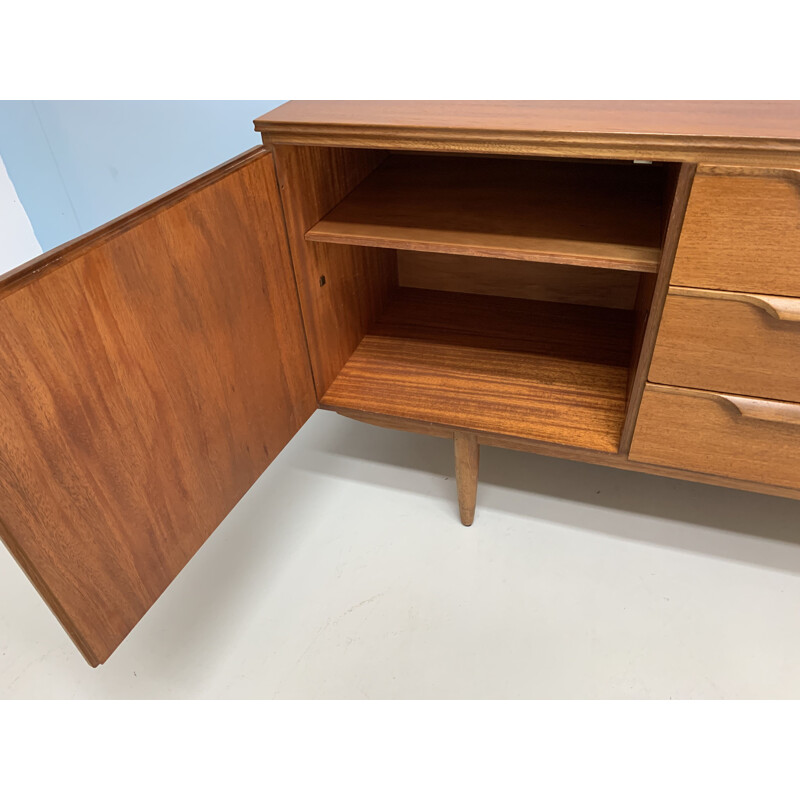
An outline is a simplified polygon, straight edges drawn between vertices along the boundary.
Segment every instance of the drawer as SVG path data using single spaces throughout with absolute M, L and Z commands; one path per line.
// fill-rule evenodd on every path
M 800 299 L 784 297 L 671 287 L 665 304 L 649 374 L 651 382 L 800 402 Z
M 788 488 L 800 488 L 800 405 L 697 390 L 647 384 L 644 394 L 629 456 L 630 460 Z
M 694 179 L 672 272 L 672 283 L 684 286 L 800 297 L 800 169 L 761 169 L 700 166 Z

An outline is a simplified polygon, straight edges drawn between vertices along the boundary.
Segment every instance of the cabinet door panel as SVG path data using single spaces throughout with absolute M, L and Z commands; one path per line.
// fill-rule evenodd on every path
M 95 666 L 107 658 L 317 406 L 271 155 L 258 148 L 73 243 L 45 255 L 0 280 L 0 534 L 88 661 Z

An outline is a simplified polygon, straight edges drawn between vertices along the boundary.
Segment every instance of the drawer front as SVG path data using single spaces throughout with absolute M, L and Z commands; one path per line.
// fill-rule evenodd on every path
M 630 452 L 630 460 L 794 489 L 800 488 L 800 405 L 694 390 L 648 384 L 645 391 Z
M 800 169 L 758 169 L 700 166 L 695 176 L 672 272 L 672 283 L 684 286 L 800 297 Z
M 793 298 L 671 287 L 663 312 L 649 376 L 651 382 L 789 401 L 800 402 L 800 299 Z

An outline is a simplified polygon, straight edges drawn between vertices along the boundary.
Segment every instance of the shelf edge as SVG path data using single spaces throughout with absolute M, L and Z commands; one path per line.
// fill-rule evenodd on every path
M 561 253 L 544 250 L 522 250 L 489 245 L 462 245 L 433 242 L 417 241 L 381 236 L 358 235 L 318 230 L 318 226 L 314 226 L 305 235 L 305 240 L 311 242 L 448 254 L 476 257 L 495 258 L 518 261 L 559 264 L 645 273 L 657 273 L 661 256 L 661 249 L 643 247 L 631 248 L 641 252 L 643 257 L 626 259 Z

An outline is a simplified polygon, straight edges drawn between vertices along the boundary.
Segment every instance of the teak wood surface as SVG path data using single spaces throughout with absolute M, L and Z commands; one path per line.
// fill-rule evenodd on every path
M 800 101 L 291 101 L 256 119 L 255 126 L 267 144 L 279 143 L 529 155 L 659 160 L 771 166 L 796 165 L 800 157 Z
M 776 169 L 764 170 L 701 166 L 696 175 L 674 264 L 672 283 L 688 287 L 800 297 L 800 169 Z M 800 156 L 794 163 L 800 168 Z
M 683 223 L 695 173 L 695 165 L 683 164 L 673 169 L 671 176 L 674 182 L 674 189 L 669 204 L 669 214 L 665 230 L 659 270 L 656 276 L 642 276 L 636 303 L 636 323 L 628 390 L 628 404 L 620 444 L 620 452 L 627 453 L 630 447 L 638 417 L 640 405 L 648 375 L 674 263 L 675 254 L 679 243 Z
M 312 241 L 556 263 L 649 272 L 657 271 L 661 249 L 664 170 L 658 166 L 599 162 L 595 163 L 522 159 L 392 155 L 307 233 L 306 240 Z
M 800 499 L 800 402 L 798 347 L 800 320 L 800 102 L 304 102 L 289 103 L 255 121 L 272 154 L 258 148 L 99 229 L 0 277 L 0 535 L 91 665 L 105 660 L 318 405 L 373 424 L 454 439 L 461 519 L 468 525 L 474 513 L 479 446 L 497 446 Z M 616 163 L 546 161 L 550 158 L 621 159 Z M 623 163 L 632 159 L 671 162 L 652 166 Z
M 306 231 L 337 204 L 384 160 L 386 154 L 379 151 L 285 146 L 274 149 L 288 234 L 318 397 L 323 395 L 382 309 L 391 290 L 397 283 L 396 255 L 393 251 L 307 242 L 304 238 Z
M 617 451 L 625 410 L 633 315 L 626 311 L 434 291 L 400 289 L 376 324 L 369 331 L 320 402 L 324 408 L 378 413 L 417 421 L 439 423 L 476 432 L 504 434 L 608 452 Z
M 458 431 L 454 435 L 454 450 L 458 499 L 460 516 L 463 525 L 470 526 L 474 520 L 477 496 L 480 450 L 476 434 Z
M 0 534 L 90 664 L 97 665 L 108 657 L 317 406 L 315 398 L 271 155 L 259 149 L 51 254 L 46 254 L 0 282 Z
M 800 490 L 800 405 L 782 403 L 648 383 L 630 453 L 631 460 L 708 473 L 736 479 L 760 482 Z
M 617 270 L 597 269 L 559 264 L 536 263 L 499 259 L 402 250 L 397 253 L 398 284 L 406 287 L 546 301 L 552 302 L 626 309 L 630 310 L 634 308 L 640 276 L 635 272 Z
M 650 380 L 659 383 L 788 401 L 800 402 L 800 299 L 775 297 L 672 287 L 667 299 L 650 371 Z

